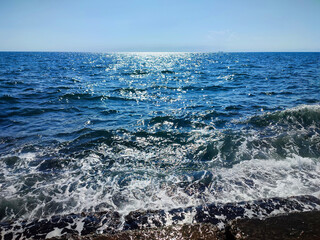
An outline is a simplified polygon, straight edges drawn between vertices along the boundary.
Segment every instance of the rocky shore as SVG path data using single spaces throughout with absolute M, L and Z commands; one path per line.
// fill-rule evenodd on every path
M 53 239 L 96 240 L 115 240 L 138 239 L 156 239 L 171 240 L 169 239 L 184 240 L 190 239 L 199 240 L 271 240 L 292 240 L 296 239 L 311 240 L 316 240 L 320 239 L 320 211 L 311 211 L 311 212 L 289 213 L 291 214 L 280 215 L 268 218 L 262 220 L 258 219 L 241 219 L 230 221 L 222 231 L 216 226 L 210 223 L 178 226 L 173 226 L 161 228 L 141 230 L 130 230 L 114 234 L 104 234 L 98 235 L 94 234 L 82 237 L 78 236 L 67 235 L 61 238 L 53 238 Z
M 134 211 L 124 216 L 112 211 L 106 212 L 73 214 L 58 216 L 53 216 L 49 218 L 30 221 L 0 223 L 1 238 L 6 240 L 15 239 L 102 239 L 108 240 L 135 239 L 233 239 L 320 239 L 320 200 L 313 196 L 306 195 L 286 198 L 271 198 L 252 201 L 222 204 L 216 203 L 194 207 L 172 209 L 171 211 L 158 210 Z

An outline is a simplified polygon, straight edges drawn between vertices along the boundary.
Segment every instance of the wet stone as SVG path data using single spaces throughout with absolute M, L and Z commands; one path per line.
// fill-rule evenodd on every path
M 255 201 L 221 204 L 212 204 L 195 207 L 181 208 L 173 209 L 167 212 L 162 210 L 134 211 L 125 216 L 122 216 L 117 212 L 110 211 L 106 212 L 72 214 L 61 216 L 54 216 L 48 219 L 36 220 L 29 222 L 22 222 L 0 223 L 0 230 L 7 239 L 21 239 L 25 238 L 42 239 L 48 236 L 58 236 L 62 234 L 63 237 L 70 236 L 77 237 L 91 236 L 98 233 L 113 236 L 116 234 L 120 236 L 126 232 L 139 236 L 143 233 L 154 234 L 163 234 L 158 229 L 164 229 L 171 234 L 174 229 L 189 229 L 185 224 L 193 224 L 189 227 L 194 230 L 193 226 L 211 226 L 223 228 L 226 225 L 225 231 L 226 235 L 237 237 L 241 235 L 242 231 L 236 229 L 233 225 L 229 226 L 230 221 L 237 219 L 241 219 L 253 221 L 258 224 L 260 220 L 255 220 L 249 219 L 256 217 L 262 219 L 271 217 L 277 214 L 288 214 L 292 212 L 311 211 L 318 211 L 320 208 L 320 200 L 312 196 L 295 196 L 297 197 L 263 199 Z M 248 233 L 257 231 L 261 236 L 263 228 L 253 228 Z M 244 226 L 247 223 L 243 222 Z
M 234 220 L 230 225 L 229 231 L 235 240 L 254 240 L 258 239 L 265 240 L 291 240 L 296 239 L 311 240 L 315 240 L 320 239 L 320 211 L 313 211 L 311 212 L 291 213 L 291 214 L 276 216 L 268 218 L 263 220 L 257 219 L 242 219 Z

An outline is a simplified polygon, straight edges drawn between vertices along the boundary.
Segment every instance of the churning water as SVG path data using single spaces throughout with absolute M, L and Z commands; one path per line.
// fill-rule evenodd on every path
M 77 53 L 7 53 L 1 52 L 0 60 L 0 221 L 29 220 L 63 214 L 114 210 L 123 215 L 136 210 L 160 209 L 167 210 L 175 208 L 218 203 L 236 202 L 266 198 L 309 194 L 319 197 L 320 188 L 320 53 L 129 53 L 107 54 Z

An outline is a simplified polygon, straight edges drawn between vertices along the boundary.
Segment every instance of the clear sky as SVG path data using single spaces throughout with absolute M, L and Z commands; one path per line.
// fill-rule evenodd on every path
M 205 51 L 213 52 L 220 51 L 320 51 L 320 0 L 156 0 L 25 0 L 0 0 L 0 51 L 85 51 L 104 52 L 127 51 Z

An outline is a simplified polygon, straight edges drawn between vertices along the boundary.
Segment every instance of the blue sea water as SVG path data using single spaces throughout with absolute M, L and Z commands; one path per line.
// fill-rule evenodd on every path
M 136 210 L 177 208 L 217 202 L 235 202 L 279 196 L 284 197 L 307 194 L 320 195 L 320 53 L 116 53 L 112 54 L 78 53 L 0 52 L 0 221 L 27 220 L 61 214 L 114 210 L 122 214 Z

